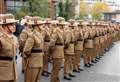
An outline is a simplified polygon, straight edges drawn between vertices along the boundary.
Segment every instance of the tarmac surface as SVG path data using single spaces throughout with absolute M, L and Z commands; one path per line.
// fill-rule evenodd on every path
M 120 82 L 120 40 L 119 42 L 115 42 L 113 46 L 109 51 L 105 53 L 103 57 L 102 57 L 98 63 L 94 64 L 95 65 L 89 68 L 87 68 L 83 66 L 82 67 L 84 70 L 85 71 L 81 71 L 80 73 L 73 73 L 77 76 L 74 78 L 73 77 L 71 81 L 67 81 L 63 79 L 63 68 L 60 73 L 61 79 L 60 77 L 61 81 L 62 82 Z M 18 57 L 17 61 L 19 76 L 19 82 L 24 82 L 24 74 L 21 73 L 21 57 Z M 50 76 L 48 77 L 43 77 L 42 75 L 41 80 L 40 82 L 50 82 Z M 50 64 L 50 69 L 48 70 L 51 70 L 52 66 Z M 82 64 L 83 65 L 83 62 L 81 62 Z

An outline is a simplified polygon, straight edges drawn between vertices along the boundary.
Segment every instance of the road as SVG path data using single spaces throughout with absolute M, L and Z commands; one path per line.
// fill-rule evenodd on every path
M 83 66 L 81 67 L 85 70 L 79 73 L 75 73 L 76 77 L 71 80 L 73 81 L 67 81 L 63 79 L 63 68 L 60 73 L 61 78 L 61 82 L 120 82 L 120 42 L 115 42 L 113 47 L 109 50 L 111 51 L 106 52 L 99 62 L 95 64 L 91 68 L 87 68 Z M 19 82 L 24 82 L 23 78 L 24 76 L 21 72 L 21 57 L 18 57 L 17 61 L 19 78 Z M 45 77 L 42 77 L 41 80 L 41 82 L 50 82 L 50 76 L 49 78 Z M 51 69 L 51 64 L 50 66 L 50 71 Z M 82 65 L 84 64 L 81 61 Z

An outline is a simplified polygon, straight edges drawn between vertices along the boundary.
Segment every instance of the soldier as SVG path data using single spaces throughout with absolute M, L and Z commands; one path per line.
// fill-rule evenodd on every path
M 45 76 L 47 76 L 48 77 L 50 73 L 48 71 L 48 65 L 49 51 L 50 37 L 50 33 L 51 23 L 51 19 L 49 18 L 47 18 L 46 17 L 44 26 L 43 31 L 44 45 L 44 50 L 43 63 L 43 71 L 42 75 Z
M 96 33 L 95 26 L 95 22 L 90 22 L 90 25 L 89 26 L 92 32 L 93 45 L 93 49 L 91 49 L 93 53 L 90 55 L 91 59 L 91 63 L 96 63 L 95 58 L 95 52 L 94 54 L 95 48 L 95 42 L 94 41 Z
M 81 58 L 83 54 L 83 45 L 84 41 L 83 28 L 82 22 L 84 21 L 80 20 L 78 22 L 79 33 L 79 37 L 76 44 L 75 48 L 75 52 L 77 60 L 77 64 L 76 62 L 77 66 L 77 69 L 81 71 L 83 71 L 83 69 L 81 67 Z
M 93 63 L 97 63 L 99 60 L 98 61 L 99 57 L 100 44 L 99 36 L 100 34 L 99 35 L 100 23 L 99 22 L 95 22 L 95 26 L 94 24 L 95 28 L 95 36 L 93 40 L 94 40 L 94 57 L 92 61 Z
M 87 34 L 86 35 L 88 36 L 85 37 L 85 41 L 84 45 L 85 49 L 85 58 L 84 56 L 85 66 L 88 67 L 92 66 L 94 65 L 90 62 L 92 61 L 91 55 L 93 55 L 93 47 L 94 49 L 93 42 L 93 35 L 92 31 L 90 27 L 91 23 L 88 23 L 87 26 Z
M 17 38 L 12 34 L 14 33 L 16 29 L 15 28 L 15 22 L 16 24 L 17 20 L 15 20 L 13 15 L 11 14 L 4 14 L 3 17 L 1 25 L 2 23 L 2 27 L 4 31 L 1 35 L 0 38 L 0 66 L 1 64 L 0 69 L 0 82 L 17 82 L 18 78 L 17 77 L 16 62 L 15 60 L 16 52 L 18 45 Z
M 53 59 L 53 65 L 51 77 L 51 81 L 49 82 L 60 82 L 59 76 L 60 68 L 61 70 L 61 65 L 63 61 L 64 57 L 64 27 L 63 29 L 64 25 L 63 20 L 65 20 L 61 17 L 59 17 L 56 19 L 60 22 L 57 23 L 57 27 L 55 27 L 53 32 L 51 36 L 50 44 L 50 48 L 52 52 L 51 51 L 51 55 Z
M 76 49 L 77 43 L 78 38 L 79 40 L 79 30 L 77 25 L 76 24 L 75 20 L 74 19 L 70 19 L 69 21 L 70 23 L 69 27 L 72 28 L 74 37 L 74 47 L 73 45 L 74 53 L 72 59 L 73 64 L 73 68 L 70 69 L 73 69 L 73 72 L 81 73 L 80 72 L 78 69 L 78 63 L 76 62 L 78 62 L 77 58 L 78 60 L 77 56 L 78 57 L 75 51 L 76 51 L 77 47 Z
M 20 43 L 19 49 L 22 54 L 20 55 L 23 57 L 22 60 L 22 72 L 23 74 L 26 67 L 26 64 L 27 60 L 25 60 L 23 53 L 23 49 L 26 41 L 29 36 L 30 36 L 32 32 L 32 28 L 31 27 L 30 22 L 32 18 L 33 17 L 27 16 L 24 17 L 26 18 L 22 20 L 22 25 L 24 25 L 24 29 L 21 33 L 19 39 L 19 45 Z
M 105 41 L 104 36 L 105 35 L 104 32 L 104 28 L 105 28 L 107 24 L 104 23 L 101 28 L 100 31 L 100 48 L 101 46 L 100 51 L 99 57 L 101 58 L 103 56 L 104 50 L 104 44 L 105 46 L 104 41 Z M 110 38 L 108 38 L 108 44 L 109 42 Z
M 64 51 L 65 51 L 65 53 L 64 58 L 65 56 L 64 69 L 64 79 L 69 80 L 71 80 L 71 77 L 75 77 L 75 75 L 73 75 L 72 71 L 73 73 L 73 61 L 72 61 L 75 53 L 74 52 L 74 43 L 75 41 L 74 30 L 71 26 L 70 28 L 69 22 L 66 26 L 65 39 L 65 45 L 66 43 Z
M 42 72 L 43 65 L 43 61 L 44 47 L 44 41 L 42 36 L 42 32 L 41 28 L 43 25 L 44 24 L 42 20 L 41 22 L 38 18 L 34 17 L 36 18 L 33 17 L 33 23 L 32 25 L 34 29 L 32 35 L 29 37 L 28 38 L 26 41 L 23 51 L 23 52 L 26 57 L 27 61 L 26 66 L 27 66 L 25 72 L 25 82 L 39 82 L 40 77 Z

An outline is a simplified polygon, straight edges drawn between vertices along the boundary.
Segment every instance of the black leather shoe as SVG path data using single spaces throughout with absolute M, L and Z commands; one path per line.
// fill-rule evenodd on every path
M 94 64 L 90 63 L 90 66 L 94 66 Z
M 63 66 L 61 66 L 61 69 L 65 67 Z
M 24 69 L 22 69 L 22 73 L 24 73 Z
M 97 63 L 97 61 L 93 60 L 92 59 L 92 63 Z
M 51 73 L 47 71 L 46 73 L 51 74 Z
M 49 77 L 49 74 L 47 72 L 43 72 L 42 75 L 42 76 Z
M 69 74 L 70 77 L 77 77 L 73 74 Z
M 98 58 L 102 58 L 102 54 L 101 56 Z
M 96 57 L 96 59 L 100 59 L 100 57 Z
M 95 61 L 99 61 L 100 59 L 101 58 L 96 58 Z
M 83 71 L 85 71 L 83 69 L 79 68 L 78 69 L 78 70 Z
M 78 70 L 73 70 L 73 72 L 80 73 L 80 71 Z
M 68 76 L 64 76 L 64 79 L 67 80 L 73 80 Z
M 91 67 L 90 64 L 85 64 L 85 67 Z

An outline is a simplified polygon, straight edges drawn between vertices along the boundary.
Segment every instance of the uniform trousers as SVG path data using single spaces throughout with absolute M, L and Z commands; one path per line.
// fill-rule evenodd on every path
M 73 65 L 72 58 L 73 60 L 73 55 L 65 54 L 64 58 L 65 56 L 64 69 L 64 76 L 66 76 L 70 74 L 73 70 Z
M 48 52 L 45 52 L 43 56 L 43 71 L 48 72 Z
M 63 58 L 53 58 L 53 65 L 51 77 L 51 81 L 49 82 L 60 82 L 59 73 L 61 69 L 61 65 L 63 61 Z
M 40 82 L 40 79 L 42 71 L 42 67 L 37 68 L 33 68 L 27 67 L 25 73 L 25 82 Z
M 75 67 L 74 65 L 75 68 L 73 69 L 78 70 L 79 67 L 80 69 L 80 64 L 82 53 L 83 52 L 79 50 L 75 50 Z

